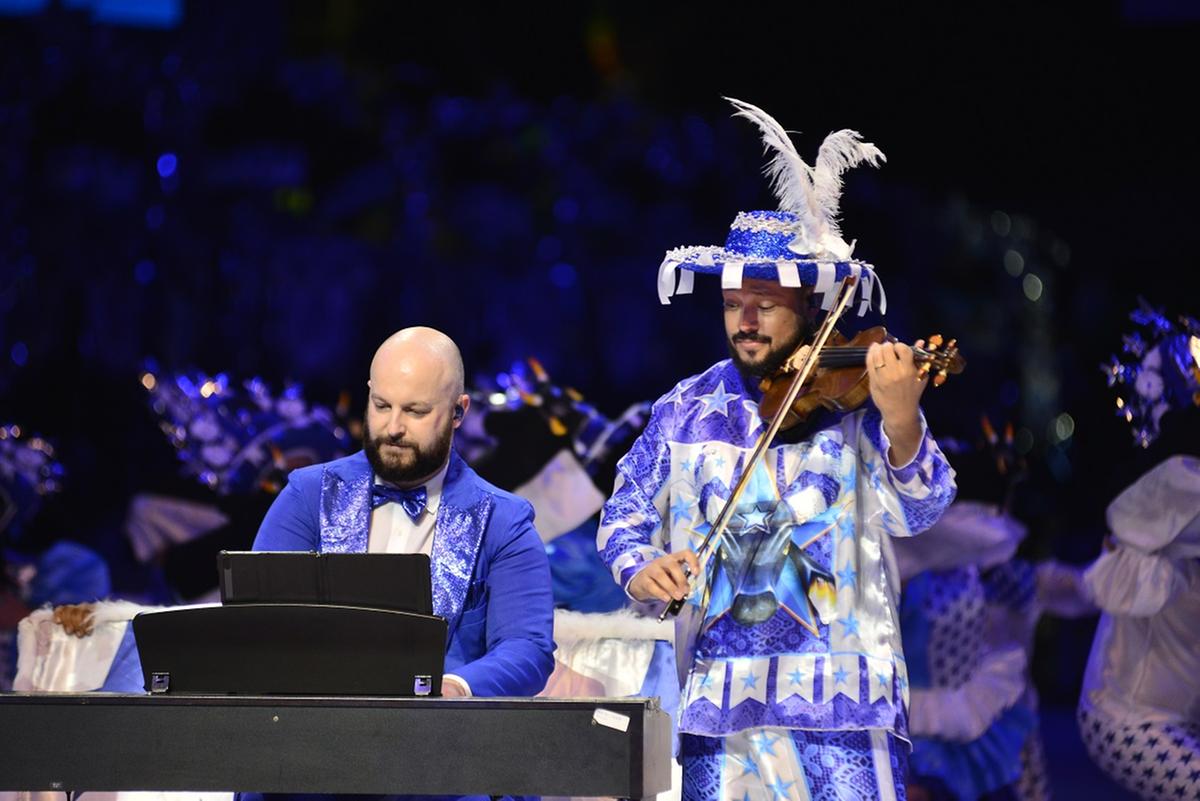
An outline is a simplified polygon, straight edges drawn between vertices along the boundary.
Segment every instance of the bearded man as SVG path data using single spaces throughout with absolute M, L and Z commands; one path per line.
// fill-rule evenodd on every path
M 430 556 L 434 612 L 449 621 L 443 692 L 444 696 L 531 696 L 542 689 L 553 668 L 553 606 L 548 561 L 528 502 L 485 482 L 452 450 L 453 436 L 469 409 L 461 354 L 452 339 L 434 329 L 417 327 L 397 331 L 378 348 L 371 365 L 363 451 L 344 458 L 296 470 L 264 519 L 254 543 L 254 550 L 380 553 L 423 553 Z

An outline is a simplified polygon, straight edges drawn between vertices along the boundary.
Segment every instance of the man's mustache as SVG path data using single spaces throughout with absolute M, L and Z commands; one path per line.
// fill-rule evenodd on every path
M 754 342 L 768 344 L 771 342 L 771 338 L 760 334 L 745 332 L 738 332 L 731 337 L 731 341 L 735 344 L 741 342 Z
M 377 437 L 372 440 L 374 444 L 377 448 L 383 445 L 390 445 L 400 447 L 404 447 L 416 450 L 418 446 L 414 443 L 405 441 L 401 439 L 397 439 L 386 437 Z

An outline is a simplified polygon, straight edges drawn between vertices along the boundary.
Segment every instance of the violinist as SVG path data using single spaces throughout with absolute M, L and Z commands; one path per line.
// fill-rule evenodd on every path
M 830 134 L 811 168 L 800 159 L 786 133 L 764 111 L 732 100 L 740 115 L 757 124 L 774 156 L 769 168 L 781 210 L 738 213 L 724 246 L 681 248 L 668 252 L 659 275 L 660 298 L 691 291 L 694 273 L 721 275 L 729 358 L 683 381 L 655 403 L 648 426 L 619 465 L 614 491 L 602 514 L 597 546 L 617 581 L 638 601 L 676 602 L 676 650 L 681 679 L 680 748 L 684 799 L 756 799 L 825 797 L 904 798 L 907 679 L 896 612 L 897 577 L 889 574 L 886 537 L 914 535 L 936 521 L 955 494 L 953 473 L 927 428 L 918 403 L 928 383 L 925 348 L 883 341 L 853 350 L 866 390 L 862 409 L 827 402 L 779 436 L 784 416 L 764 415 L 764 385 L 804 397 L 802 379 L 815 376 L 837 316 L 847 307 L 862 312 L 882 290 L 869 263 L 853 259 L 835 224 L 841 172 L 884 156 L 852 130 Z M 789 395 L 777 415 L 792 411 Z

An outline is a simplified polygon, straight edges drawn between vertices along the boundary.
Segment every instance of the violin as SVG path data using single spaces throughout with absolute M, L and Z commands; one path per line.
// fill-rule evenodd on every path
M 780 425 L 780 430 L 787 430 L 805 421 L 812 412 L 820 408 L 836 411 L 850 411 L 862 405 L 869 396 L 869 372 L 865 360 L 868 347 L 872 344 L 895 340 L 882 325 L 859 331 L 852 339 L 847 339 L 835 329 L 830 335 L 828 342 L 818 353 L 816 369 L 810 374 Z M 913 347 L 914 360 L 920 367 L 920 379 L 932 373 L 934 386 L 942 386 L 948 375 L 961 373 L 967 364 L 957 349 L 957 340 L 944 341 L 941 335 L 934 334 L 921 348 Z M 804 354 L 801 348 L 780 369 L 760 382 L 763 397 L 759 405 L 760 417 L 770 422 L 779 413 L 798 370 L 795 361 Z

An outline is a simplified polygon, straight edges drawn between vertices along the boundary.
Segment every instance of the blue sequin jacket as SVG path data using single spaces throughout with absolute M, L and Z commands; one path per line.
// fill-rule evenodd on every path
M 484 481 L 452 450 L 436 520 L 431 562 L 434 613 L 447 618 L 448 634 L 445 670 L 466 680 L 475 696 L 525 696 L 539 693 L 553 669 L 553 608 L 548 561 L 534 524 L 531 504 Z M 345 552 L 367 552 L 373 472 L 361 451 L 349 457 L 296 470 L 264 519 L 254 544 L 254 550 Z

